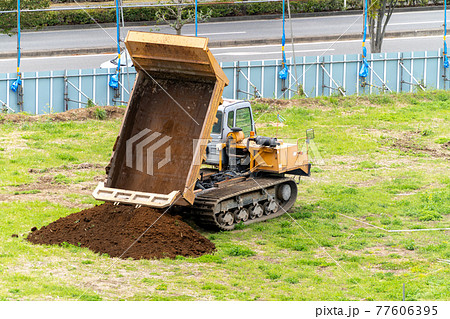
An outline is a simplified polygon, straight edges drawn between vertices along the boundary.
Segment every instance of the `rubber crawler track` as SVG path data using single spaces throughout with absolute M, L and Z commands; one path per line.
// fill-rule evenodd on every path
M 193 206 L 191 209 L 192 214 L 196 216 L 197 222 L 202 226 L 209 229 L 222 230 L 233 230 L 236 224 L 229 226 L 220 224 L 217 220 L 216 206 L 225 200 L 252 193 L 262 194 L 273 188 L 285 183 L 289 184 L 292 188 L 293 194 L 288 201 L 280 204 L 277 211 L 268 215 L 264 215 L 259 218 L 253 219 L 248 219 L 244 224 L 246 225 L 267 220 L 281 216 L 294 205 L 297 195 L 297 185 L 293 179 L 284 177 L 250 177 L 245 180 L 226 187 L 207 190 L 197 195 Z

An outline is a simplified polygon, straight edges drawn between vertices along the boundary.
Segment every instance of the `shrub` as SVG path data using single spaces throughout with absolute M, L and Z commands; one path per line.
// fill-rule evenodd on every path
M 107 118 L 107 114 L 105 109 L 97 108 L 96 108 L 94 112 L 95 114 L 96 119 L 101 120 L 105 120 Z
M 103 2 L 112 1 L 110 0 L 51 0 L 52 3 L 74 3 L 75 1 L 78 2 Z
M 95 103 L 90 99 L 88 99 L 87 103 L 86 108 L 90 108 L 95 106 Z

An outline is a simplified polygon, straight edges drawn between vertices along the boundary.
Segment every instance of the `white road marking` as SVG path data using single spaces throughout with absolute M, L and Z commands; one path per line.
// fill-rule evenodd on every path
M 409 22 L 393 23 L 389 23 L 388 26 L 403 25 L 409 25 L 424 24 L 428 24 L 439 23 L 443 24 L 443 21 L 439 21 L 435 20 L 436 21 L 427 21 L 413 22 Z
M 438 38 L 442 38 L 444 36 L 440 35 L 438 36 L 431 36 L 413 37 L 409 37 L 391 38 L 386 38 L 382 41 L 388 41 L 396 40 L 394 41 L 403 40 L 408 40 L 415 39 L 413 40 L 420 39 Z
M 108 53 L 104 54 L 99 54 L 79 55 L 60 56 L 40 57 L 31 57 L 21 58 L 21 61 L 34 60 L 40 60 L 59 59 L 78 58 L 95 57 L 105 57 L 105 59 L 106 59 L 112 56 L 116 56 L 118 54 L 111 54 Z M 16 58 L 10 58 L 6 59 L 0 59 L 0 61 L 15 61 L 18 59 Z
M 393 15 L 399 15 L 416 14 L 429 14 L 434 12 L 439 13 L 441 12 L 439 10 L 433 11 L 425 10 L 421 10 L 423 11 L 412 11 L 398 12 L 394 12 Z
M 210 48 L 211 51 L 223 50 L 232 49 L 245 49 L 273 47 L 281 47 L 281 42 L 280 44 L 266 45 L 245 46 L 226 47 L 214 48 Z M 312 45 L 329 44 L 334 43 L 334 41 L 327 41 L 323 42 L 318 42 L 300 43 L 296 43 L 293 45 L 298 46 Z M 346 41 L 339 41 L 336 43 L 347 43 L 356 42 L 360 42 L 363 40 L 348 40 Z M 286 47 L 286 50 L 292 47 L 291 43 L 287 43 L 285 47 Z
M 221 35 L 238 34 L 245 34 L 248 32 L 244 31 L 238 31 L 234 32 L 226 32 L 208 33 L 198 33 L 198 36 L 204 36 L 217 35 Z M 193 36 L 196 34 L 185 34 L 189 36 Z
M 256 55 L 266 55 L 277 54 L 281 54 L 281 51 L 269 52 L 254 52 L 248 51 L 250 52 L 229 52 L 214 54 L 216 56 L 237 56 Z M 336 49 L 329 48 L 331 49 L 325 48 L 324 49 L 320 49 L 300 50 L 296 50 L 296 53 L 307 52 L 312 52 L 333 51 Z M 290 54 L 292 52 L 286 51 L 286 54 Z
M 211 51 L 227 50 L 238 49 L 246 49 L 276 47 L 281 47 L 281 42 L 280 44 L 266 45 L 244 46 L 224 47 L 214 48 L 210 48 Z M 335 41 L 310 42 L 306 43 L 295 43 L 295 47 L 299 46 L 314 45 L 326 44 L 330 44 L 355 43 L 362 42 L 362 36 L 361 39 L 355 40 L 348 40 L 338 41 L 335 43 Z M 389 38 L 385 38 L 384 41 L 391 41 L 408 40 L 415 39 L 413 40 L 421 39 L 440 38 L 443 36 L 439 35 L 440 36 L 431 36 L 409 37 Z M 286 45 L 286 52 L 292 47 L 290 43 Z

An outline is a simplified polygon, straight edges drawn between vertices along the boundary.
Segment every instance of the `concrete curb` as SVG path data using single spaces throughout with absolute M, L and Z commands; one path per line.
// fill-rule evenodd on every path
M 50 50 L 30 51 L 22 51 L 22 57 L 45 57 L 58 56 L 81 55 L 94 54 L 115 53 L 118 48 L 114 46 L 108 47 L 79 48 L 67 49 Z M 240 40 L 213 41 L 209 42 L 209 47 L 213 48 L 239 46 L 281 44 L 281 38 L 262 38 L 264 39 Z M 345 34 L 343 35 L 309 36 L 297 37 L 293 38 L 295 43 L 330 41 L 353 40 L 362 40 L 362 34 Z M 431 29 L 429 30 L 395 31 L 386 32 L 385 38 L 395 38 L 408 37 L 427 36 L 442 35 L 442 29 Z M 0 59 L 15 58 L 17 55 L 16 51 L 0 53 Z M 290 39 L 288 38 L 286 43 L 290 43 Z
M 27 51 L 22 51 L 21 54 L 22 57 L 43 57 L 62 56 L 79 55 L 96 54 L 113 53 L 117 52 L 117 46 L 113 46 L 109 47 L 104 47 L 82 48 L 65 49 L 49 50 Z M 11 52 L 0 52 L 0 59 L 14 58 L 17 57 L 17 51 Z

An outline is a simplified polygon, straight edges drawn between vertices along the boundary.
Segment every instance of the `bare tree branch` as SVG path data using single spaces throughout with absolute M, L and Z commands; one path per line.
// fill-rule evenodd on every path
M 185 1 L 183 0 L 171 0 L 170 2 L 177 5 L 175 9 L 169 7 L 158 9 L 156 13 L 157 21 L 166 23 L 174 29 L 179 36 L 182 28 L 185 24 L 195 21 L 195 11 L 186 7 L 180 5 Z M 198 21 L 202 22 L 208 20 L 212 14 L 212 10 L 208 9 L 206 12 L 198 11 L 197 14 Z

